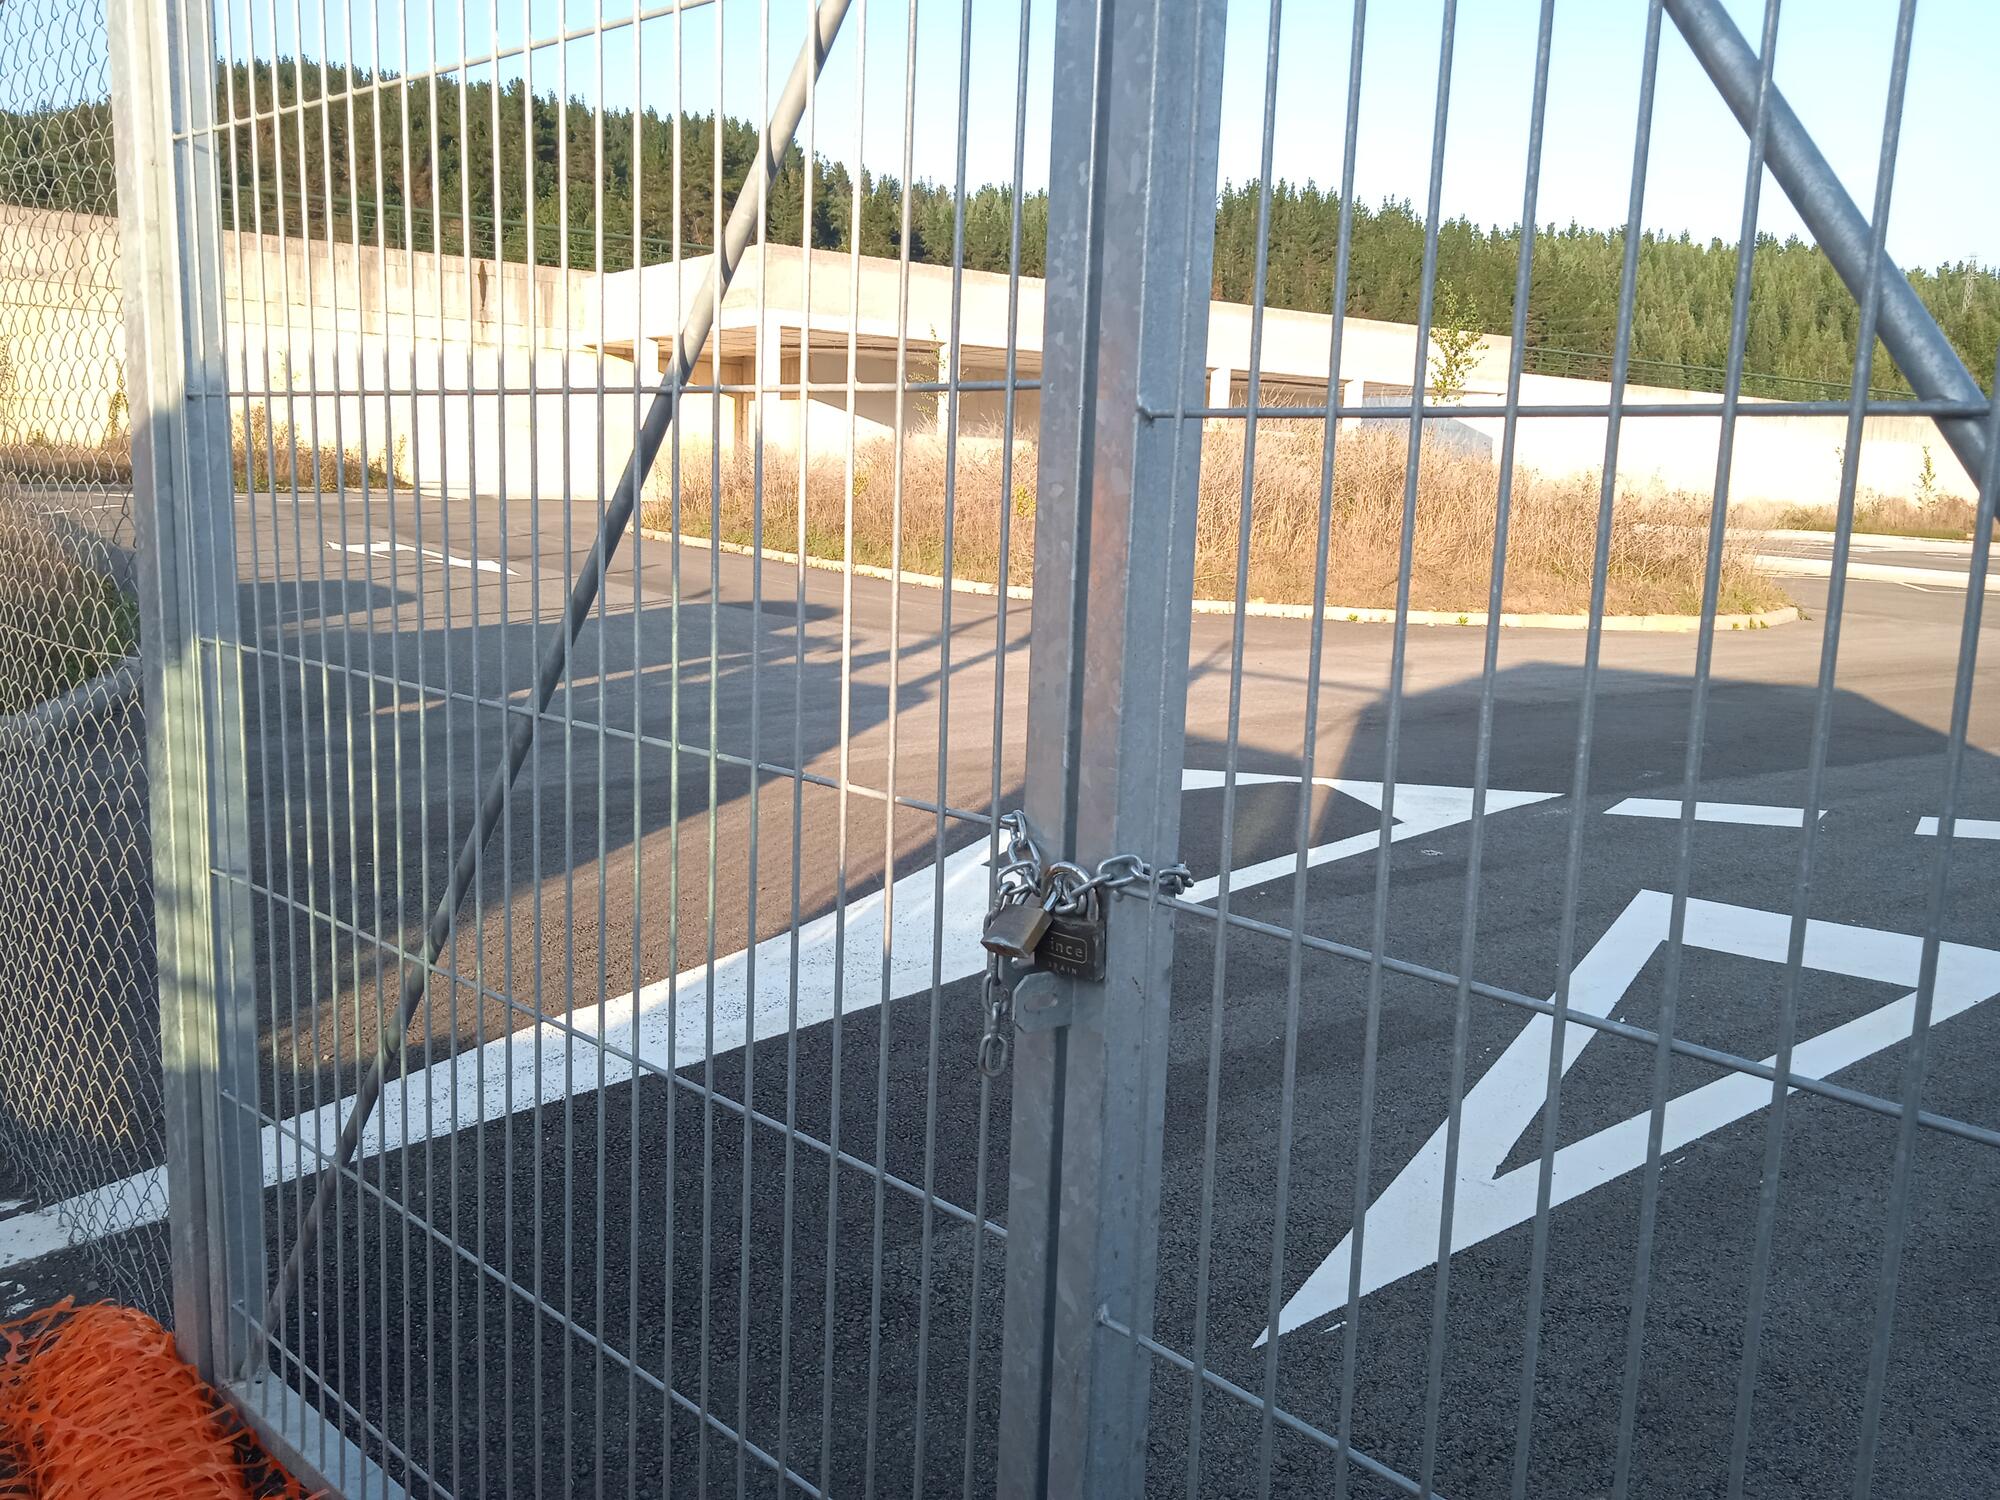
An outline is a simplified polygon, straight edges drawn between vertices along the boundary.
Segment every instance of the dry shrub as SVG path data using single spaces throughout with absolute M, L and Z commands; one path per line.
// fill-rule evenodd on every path
M 247 416 L 232 416 L 231 446 L 234 481 L 239 490 L 268 493 L 297 489 L 303 492 L 333 491 L 344 485 L 358 488 L 365 482 L 385 488 L 392 472 L 401 471 L 404 440 L 399 436 L 393 461 L 383 452 L 367 457 L 357 448 L 339 449 L 329 443 L 314 447 L 307 435 L 284 423 L 274 424 L 266 404 L 250 404 Z
M 1362 608 L 1395 604 L 1406 475 L 1407 435 L 1384 427 L 1346 432 L 1335 445 L 1326 604 Z M 1488 605 L 1499 484 L 1496 464 L 1427 442 L 1417 488 L 1410 604 L 1417 609 L 1475 612 Z M 1311 601 L 1322 492 L 1323 429 L 1314 422 L 1273 422 L 1259 428 L 1251 489 L 1247 598 L 1288 604 Z M 1523 469 L 1513 484 L 1504 604 L 1511 611 L 1582 612 L 1589 604 L 1600 486 L 1594 474 L 1554 479 Z M 1693 495 L 1619 499 L 1613 518 L 1606 607 L 1613 613 L 1693 613 L 1700 609 L 1709 502 Z M 807 478 L 806 553 L 886 567 L 891 561 L 896 449 L 887 439 L 856 446 L 852 554 L 845 547 L 845 466 L 840 455 L 813 458 Z M 1196 535 L 1196 594 L 1227 599 L 1235 594 L 1244 466 L 1244 430 L 1217 423 L 1205 434 Z M 993 580 L 999 553 L 1003 453 L 997 441 L 960 444 L 954 490 L 953 572 L 963 579 Z M 946 452 L 941 438 L 918 435 L 903 443 L 901 564 L 906 570 L 943 572 Z M 754 478 L 749 456 L 683 449 L 679 503 L 684 534 L 709 536 L 711 490 L 720 469 L 723 539 L 744 544 L 752 540 Z M 772 451 L 763 470 L 765 547 L 798 550 L 797 456 Z M 1035 469 L 1034 445 L 1017 442 L 1009 488 L 1011 582 L 1031 580 Z M 1724 545 L 1720 597 L 1722 612 L 1756 611 L 1785 602 L 1780 589 L 1754 568 L 1749 544 L 1732 536 Z M 673 502 L 663 466 L 648 487 L 644 524 L 667 531 Z
M 1036 455 L 1033 443 L 1016 442 L 1011 474 L 1005 474 L 1003 444 L 993 439 L 960 440 L 953 489 L 952 573 L 957 578 L 990 582 L 996 577 L 1000 554 L 1003 477 L 1011 490 L 1010 579 L 1019 585 L 1031 582 Z M 854 463 L 852 548 L 846 542 L 846 462 L 842 453 L 810 454 L 806 479 L 806 555 L 884 567 L 892 565 L 897 481 L 895 444 L 885 439 L 857 443 Z M 941 576 L 945 570 L 946 448 L 942 438 L 913 435 L 903 443 L 901 565 L 907 571 Z M 763 473 L 763 545 L 771 551 L 792 552 L 799 550 L 799 460 L 794 450 L 767 450 Z M 691 536 L 710 536 L 711 493 L 718 466 L 708 446 L 685 445 L 681 452 L 679 502 L 682 531 Z M 753 540 L 756 477 L 749 453 L 721 455 L 722 537 L 746 545 Z M 670 528 L 674 498 L 668 475 L 670 455 L 664 451 L 644 492 L 642 524 L 663 532 Z
M 1864 491 L 1856 496 L 1853 527 L 1855 533 L 1963 540 L 1972 534 L 1977 513 L 1973 501 L 1950 495 L 1936 495 L 1928 499 L 1909 499 Z M 1831 503 L 1818 505 L 1792 504 L 1765 508 L 1758 522 L 1780 530 L 1834 531 L 1837 517 L 1836 507 Z
M 59 523 L 22 504 L 8 487 L 0 487 L 0 716 L 21 712 L 84 683 L 138 648 L 137 599 L 92 561 L 102 545 L 67 533 Z

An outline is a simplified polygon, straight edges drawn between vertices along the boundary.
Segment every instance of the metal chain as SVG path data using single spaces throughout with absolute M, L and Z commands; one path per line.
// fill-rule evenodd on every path
M 986 916 L 990 924 L 1008 904 L 1040 898 L 1052 879 L 1061 892 L 1051 910 L 1065 916 L 1078 916 L 1088 909 L 1094 892 L 1117 892 L 1139 887 L 1176 897 L 1195 883 L 1190 869 L 1181 862 L 1155 869 L 1135 854 L 1114 854 L 1099 862 L 1094 872 L 1071 861 L 1045 862 L 1022 809 L 1003 813 L 998 824 L 1005 841 L 996 870 L 993 901 Z M 982 983 L 983 1030 L 978 1049 L 978 1066 L 987 1079 L 997 1079 L 1004 1073 L 1010 1057 L 1014 990 L 999 954 L 990 954 Z

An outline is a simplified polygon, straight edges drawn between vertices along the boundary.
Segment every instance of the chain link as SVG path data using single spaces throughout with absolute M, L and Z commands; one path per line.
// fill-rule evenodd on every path
M 1051 881 L 1059 893 L 1051 910 L 1060 916 L 1078 916 L 1089 910 L 1094 893 L 1127 891 L 1139 886 L 1172 898 L 1193 885 L 1192 872 L 1181 862 L 1155 869 L 1135 854 L 1114 854 L 1099 862 L 1094 871 L 1071 861 L 1046 862 L 1021 808 L 1003 814 L 997 823 L 1004 840 L 995 869 L 994 898 L 985 919 L 990 924 L 1006 906 L 1018 902 L 1043 899 Z M 978 1049 L 978 1067 L 989 1080 L 1003 1075 L 1010 1057 L 1013 1022 L 1013 985 L 1000 955 L 990 953 L 982 984 L 983 1030 Z

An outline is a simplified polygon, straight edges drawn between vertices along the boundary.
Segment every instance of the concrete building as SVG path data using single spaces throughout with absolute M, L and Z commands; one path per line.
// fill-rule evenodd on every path
M 638 413 L 708 272 L 707 256 L 606 275 L 393 250 L 225 233 L 221 252 L 233 416 L 258 402 L 306 439 L 386 456 L 408 480 L 454 490 L 594 493 L 622 470 Z M 768 447 L 835 452 L 847 441 L 850 359 L 856 439 L 887 439 L 895 431 L 900 337 L 908 381 L 933 388 L 951 381 L 956 311 L 958 392 L 922 388 L 903 395 L 905 431 L 941 433 L 955 416 L 963 438 L 995 440 L 1005 426 L 1008 346 L 1016 351 L 1015 433 L 1031 437 L 1038 426 L 1044 291 L 1039 282 L 967 270 L 956 310 L 950 269 L 886 260 L 776 246 L 747 254 L 723 303 L 679 416 L 682 444 L 736 448 L 759 422 Z M 71 353 L 57 379 L 25 380 L 17 356 L 12 393 L 0 393 L 0 440 L 98 444 L 116 419 L 123 345 L 115 298 L 85 284 L 116 246 L 114 222 L 0 206 L 6 278 L 0 293 L 0 344 L 19 351 L 45 347 L 53 319 Z M 1830 502 L 1837 491 L 1844 418 L 1783 416 L 1740 421 L 1732 473 L 1731 501 Z M 1720 419 L 1631 415 L 1621 431 L 1618 472 L 1625 491 L 1712 489 Z M 1910 495 L 1928 455 L 1940 490 L 1971 498 L 1975 487 L 1925 418 L 1872 417 L 1866 424 L 1859 478 L 1864 489 Z M 1262 403 L 1323 405 L 1331 327 L 1328 315 L 1269 309 L 1262 327 Z M 1419 361 L 1412 326 L 1348 319 L 1337 393 L 1343 406 L 1407 403 Z M 1606 438 L 1603 416 L 1522 416 L 1517 461 L 1555 476 L 1600 470 Z M 1210 406 L 1246 402 L 1252 309 L 1215 302 L 1203 359 Z M 1610 395 L 1603 381 L 1526 375 L 1525 406 L 1602 407 Z M 1504 391 L 1510 341 L 1484 338 L 1463 399 L 1497 402 Z M 1458 446 L 1498 452 L 1500 417 L 1454 418 L 1443 432 Z M 1706 393 L 1629 385 L 1631 407 L 1714 403 Z

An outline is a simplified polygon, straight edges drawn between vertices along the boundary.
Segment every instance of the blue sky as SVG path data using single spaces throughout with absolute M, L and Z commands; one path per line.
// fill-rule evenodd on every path
M 1889 238 L 1896 259 L 1913 266 L 1969 258 L 2000 265 L 2000 205 L 1980 110 L 2000 80 L 2000 7 L 1991 0 L 1922 0 Z M 1642 0 L 1558 0 L 1541 196 L 1543 222 L 1616 226 L 1626 214 L 1646 7 Z M 875 171 L 899 171 L 904 151 L 904 82 L 912 17 L 916 24 L 916 109 L 911 151 L 917 175 L 950 181 L 954 160 L 962 0 L 857 0 L 820 86 L 815 138 L 822 153 L 854 159 L 857 67 L 865 44 L 864 161 Z M 1538 6 L 1534 0 L 1460 0 L 1445 169 L 1444 211 L 1508 225 L 1519 218 Z M 725 0 L 724 5 L 616 28 L 604 38 L 602 97 L 610 103 L 709 109 L 717 97 L 716 17 L 722 20 L 721 97 L 727 113 L 757 117 L 764 109 L 763 77 L 782 78 L 804 33 L 807 0 L 770 0 L 767 75 L 759 0 Z M 1777 81 L 1864 210 L 1872 199 L 1896 10 L 1894 0 L 1791 0 L 1778 39 Z M 1653 229 L 1733 239 L 1738 228 L 1746 139 L 1668 22 L 1663 47 L 1644 222 Z M 1406 196 L 1421 207 L 1427 184 L 1443 0 L 1375 0 L 1368 17 L 1356 186 L 1363 201 Z M 1278 176 L 1339 182 L 1352 0 L 1293 0 L 1282 15 L 1273 163 Z M 1029 5 L 1031 53 L 1025 174 L 1031 187 L 1046 179 L 1053 0 L 973 0 L 968 179 L 973 185 L 1011 177 L 1016 59 L 1023 4 Z M 435 50 L 444 59 L 487 50 L 495 24 L 504 45 L 595 23 L 595 0 L 465 0 L 463 41 L 458 0 L 362 0 L 352 9 L 353 51 L 364 65 L 423 68 Z M 1223 176 L 1240 181 L 1258 174 L 1270 0 L 1230 0 L 1221 158 Z M 225 0 L 237 55 L 246 50 L 246 18 L 253 15 L 257 52 L 294 52 L 302 29 L 307 56 L 321 55 L 321 3 L 330 6 L 333 58 L 347 53 L 340 0 L 299 0 L 300 26 L 285 1 Z M 599 43 L 588 37 L 534 53 L 535 87 L 599 98 Z M 1782 237 L 1802 229 L 1784 196 L 1767 180 L 1761 227 Z M 1740 27 L 1754 39 L 1761 29 L 1762 0 L 1727 0 Z M 603 0 L 607 20 L 629 16 L 632 0 Z M 519 57 L 502 64 L 502 78 L 520 76 Z

